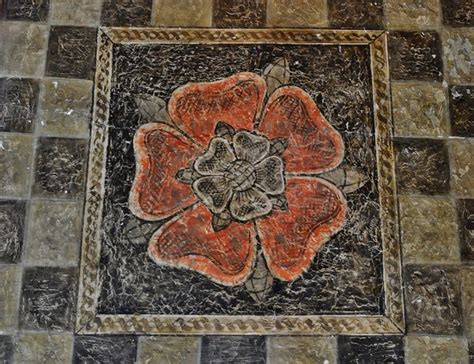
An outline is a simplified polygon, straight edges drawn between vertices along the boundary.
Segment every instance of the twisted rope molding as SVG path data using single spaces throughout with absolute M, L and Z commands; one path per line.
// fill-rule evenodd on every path
M 95 99 L 89 161 L 87 191 L 84 221 L 79 295 L 76 333 L 125 333 L 168 334 L 246 334 L 250 333 L 269 334 L 309 334 L 322 335 L 345 334 L 401 334 L 404 324 L 401 290 L 401 275 L 397 213 L 395 200 L 394 157 L 391 139 L 392 133 L 391 110 L 389 92 L 386 36 L 383 32 L 311 30 L 185 30 L 105 28 L 98 34 L 97 66 L 94 95 Z M 384 280 L 386 311 L 385 315 L 366 315 L 268 316 L 171 316 L 149 315 L 99 315 L 96 310 L 99 282 L 100 232 L 104 187 L 105 161 L 108 138 L 107 129 L 111 86 L 113 47 L 114 43 L 167 43 L 175 43 L 220 43 L 224 42 L 239 43 L 280 43 L 351 44 L 369 44 L 371 49 L 377 150 L 382 226 L 384 266 Z

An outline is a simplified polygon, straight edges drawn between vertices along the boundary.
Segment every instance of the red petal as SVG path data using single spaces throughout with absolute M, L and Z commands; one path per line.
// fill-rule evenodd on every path
M 179 169 L 190 166 L 192 162 L 201 151 L 192 143 L 177 131 L 164 124 L 154 123 L 144 125 L 137 130 L 134 139 L 134 146 L 136 162 L 136 170 L 135 179 L 130 194 L 129 205 L 132 212 L 140 218 L 147 220 L 159 220 L 174 214 L 197 201 L 190 185 L 186 185 L 177 181 L 175 175 Z
M 340 230 L 344 224 L 347 208 L 345 199 L 340 191 L 333 185 L 326 181 L 315 178 L 293 177 L 288 179 L 286 193 L 289 207 L 289 211 L 273 211 L 270 216 L 257 221 L 257 226 L 267 264 L 273 275 L 284 281 L 291 281 L 299 277 L 309 266 L 318 250 L 329 238 Z
M 261 123 L 258 129 L 269 138 L 282 137 L 288 138 L 289 144 L 283 155 L 285 159 L 287 172 L 320 173 L 335 168 L 342 160 L 344 153 L 344 146 L 341 136 L 329 123 L 321 113 L 318 107 L 309 95 L 301 89 L 293 86 L 289 86 L 280 88 L 272 94 L 269 100 Z
M 222 120 L 237 129 L 253 129 L 253 123 L 261 110 L 266 90 L 265 82 L 261 77 L 253 73 L 239 73 L 223 80 L 207 83 L 190 83 L 179 88 L 173 93 L 169 102 L 169 114 L 178 127 L 204 146 L 207 146 L 208 142 L 214 135 L 215 125 Z
M 211 226 L 212 215 L 205 205 L 200 204 L 195 208 L 184 212 L 182 216 L 178 216 L 161 227 L 151 238 L 148 250 L 151 257 L 159 264 L 177 267 L 182 267 L 196 271 L 223 285 L 234 285 L 244 282 L 248 277 L 251 271 L 255 257 L 256 235 L 254 227 L 252 223 L 241 224 L 233 223 L 223 230 L 215 232 Z

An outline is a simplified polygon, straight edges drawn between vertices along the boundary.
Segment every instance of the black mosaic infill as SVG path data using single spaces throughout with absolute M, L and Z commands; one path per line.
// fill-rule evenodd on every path
M 444 141 L 423 139 L 400 139 L 395 140 L 397 167 L 397 180 L 400 193 L 412 192 L 416 192 L 429 195 L 444 194 L 449 192 L 450 171 L 449 162 L 448 151 Z
M 46 67 L 45 72 L 47 76 L 84 79 L 93 79 L 94 74 L 96 45 L 96 29 L 88 27 L 62 26 L 52 26 L 50 30 Z
M 72 330 L 74 325 L 77 282 L 77 268 L 31 267 L 24 270 L 19 313 L 20 321 L 20 328 L 28 330 L 46 330 L 57 331 Z
M 391 77 L 395 80 L 441 81 L 443 78 L 441 51 L 442 46 L 439 34 L 435 32 L 424 31 L 422 32 L 390 32 L 389 37 L 389 49 L 390 69 Z
M 0 335 L 0 363 L 5 364 L 13 364 L 13 356 L 14 350 L 13 341 L 13 337 L 6 335 Z
M 461 259 L 464 261 L 474 261 L 474 199 L 464 199 L 457 201 L 458 222 L 459 226 L 459 235 L 461 251 Z
M 442 16 L 443 20 L 443 24 L 454 27 L 474 27 L 474 5 L 471 0 L 441 0 Z
M 49 10 L 50 4 L 49 0 L 4 0 L 6 9 L 6 16 L 7 20 L 14 20 L 37 21 L 46 21 L 48 17 Z
M 99 363 L 109 364 L 122 363 L 136 363 L 137 340 L 137 336 L 75 336 L 74 341 L 73 357 L 72 364 Z
M 0 78 L 0 131 L 13 132 L 31 132 L 35 121 L 37 111 L 39 87 L 38 80 L 19 78 Z
M 468 137 L 474 137 L 474 86 L 454 86 L 449 88 L 449 103 L 451 126 L 451 132 L 453 136 Z
M 22 250 L 24 235 L 25 225 L 26 201 L 18 201 L 0 200 L 0 263 L 18 263 L 21 259 Z
M 328 14 L 330 25 L 335 28 L 368 29 L 383 29 L 384 11 L 383 0 L 328 0 Z
M 115 45 L 114 49 L 113 84 L 111 95 L 110 123 L 106 173 L 103 224 L 104 233 L 101 248 L 100 268 L 102 283 L 98 301 L 98 312 L 106 314 L 198 314 L 267 315 L 323 313 L 356 313 L 378 314 L 383 310 L 381 242 L 380 238 L 378 197 L 375 162 L 369 48 L 364 46 L 182 45 Z M 310 268 L 301 278 L 291 283 L 286 283 L 275 280 L 272 291 L 264 301 L 257 304 L 243 286 L 227 287 L 218 284 L 193 271 L 156 265 L 147 255 L 148 240 L 162 222 L 145 222 L 132 215 L 128 207 L 129 193 L 135 173 L 135 160 L 132 140 L 137 128 L 145 122 L 137 111 L 133 95 L 150 94 L 168 101 L 173 90 L 189 82 L 203 82 L 214 81 L 242 71 L 260 72 L 274 59 L 283 56 L 288 57 L 292 83 L 306 90 L 317 103 L 326 117 L 342 135 L 346 149 L 344 165 L 350 165 L 360 170 L 369 177 L 369 182 L 362 188 L 348 196 L 349 211 L 345 228 L 321 249 Z
M 339 336 L 337 340 L 339 363 L 343 364 L 348 363 L 382 363 L 401 364 L 405 363 L 404 354 L 403 337 L 401 336 Z
M 265 25 L 267 0 L 214 0 L 213 13 L 213 22 L 215 27 L 222 28 L 234 28 L 257 27 L 262 27 Z
M 112 26 L 148 26 L 150 25 L 152 10 L 152 0 L 137 0 L 133 1 L 125 0 L 104 0 L 102 7 L 101 20 L 101 25 Z
M 201 351 L 201 363 L 225 364 L 229 363 L 236 364 L 246 364 L 250 363 L 255 364 L 266 364 L 266 351 L 265 336 L 226 336 L 206 336 L 202 338 Z

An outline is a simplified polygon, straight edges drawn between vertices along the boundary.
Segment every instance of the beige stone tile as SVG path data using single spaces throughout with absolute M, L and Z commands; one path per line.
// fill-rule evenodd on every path
M 434 137 L 443 136 L 447 136 L 449 133 L 446 96 L 441 83 L 421 82 L 392 82 L 393 115 L 396 134 L 406 136 L 429 136 Z
M 4 133 L 0 133 L 0 195 L 8 197 L 27 197 L 30 187 L 30 179 L 32 161 L 33 139 L 31 135 L 25 135 Z
M 440 22 L 441 13 L 439 0 L 385 0 L 385 14 L 388 29 L 407 30 L 412 30 L 435 29 Z
M 458 29 L 445 29 L 441 34 L 443 49 L 444 77 L 450 84 L 470 84 L 474 82 L 474 33 L 471 28 L 462 28 Z
M 337 362 L 336 351 L 336 339 L 332 337 L 298 337 L 282 336 L 280 337 L 269 337 L 267 342 L 268 346 L 267 350 L 268 354 L 268 364 L 284 364 L 289 363 L 298 364 L 321 363 L 333 364 Z
M 93 26 L 99 25 L 100 21 L 102 2 L 102 0 L 76 0 L 72 2 L 69 0 L 52 0 L 50 11 L 50 22 L 55 25 Z
M 405 264 L 420 263 L 435 263 L 458 262 L 460 257 L 455 205 L 449 197 L 400 196 L 400 215 L 402 238 L 402 249 Z
M 52 335 L 48 333 L 35 333 L 31 334 L 20 334 L 17 338 L 14 355 L 14 363 L 55 364 L 62 364 L 71 362 L 73 342 L 73 338 L 72 334 L 66 333 Z
M 12 331 L 17 327 L 18 315 L 19 290 L 21 267 L 14 265 L 5 265 L 0 267 L 0 331 Z
M 457 196 L 462 197 L 474 197 L 474 139 L 470 138 L 471 139 L 465 139 L 451 140 L 449 144 L 450 146 L 450 154 L 452 174 L 451 177 L 451 187 Z
M 42 76 L 44 72 L 44 65 L 46 53 L 48 29 L 46 25 L 22 22 L 8 22 L 0 22 L 0 41 L 2 49 L 0 53 L 0 74 L 4 73 L 11 75 L 38 77 Z
M 468 364 L 468 349 L 466 340 L 460 337 L 447 337 L 425 336 L 407 336 L 404 338 L 405 344 L 405 359 L 407 364 Z
M 212 24 L 212 0 L 154 0 L 154 17 L 155 25 L 160 26 L 171 26 L 194 27 L 210 27 Z
M 92 90 L 93 82 L 88 80 L 44 79 L 41 92 L 39 113 L 38 118 L 38 127 L 42 135 L 55 135 L 81 137 L 87 137 L 89 134 L 89 126 L 91 118 Z
M 474 267 L 464 266 L 461 273 L 462 275 L 462 286 L 461 293 L 462 291 L 463 309 L 463 316 L 465 331 L 464 329 L 465 334 L 468 340 L 472 347 L 474 344 Z
M 138 354 L 138 358 L 137 362 L 140 364 L 158 364 L 165 363 L 188 364 L 198 363 L 199 351 L 199 337 L 171 337 L 164 336 L 162 337 L 141 337 L 139 343 Z
M 326 0 L 272 0 L 267 3 L 267 25 L 271 27 L 283 26 L 288 27 L 308 27 L 327 26 L 328 22 L 328 17 Z
M 25 259 L 27 264 L 55 266 L 56 265 L 72 265 L 77 264 L 80 244 L 82 215 L 82 203 L 75 201 L 56 201 L 38 200 L 31 203 L 26 246 Z

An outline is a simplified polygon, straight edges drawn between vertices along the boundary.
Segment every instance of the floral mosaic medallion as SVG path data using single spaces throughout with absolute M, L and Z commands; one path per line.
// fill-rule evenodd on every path
M 89 168 L 79 304 L 78 327 L 81 332 L 214 333 L 399 333 L 403 322 L 393 172 L 385 39 L 382 32 L 251 31 L 236 32 L 231 40 L 227 31 L 129 30 L 111 28 L 102 30 L 99 45 L 95 111 Z

